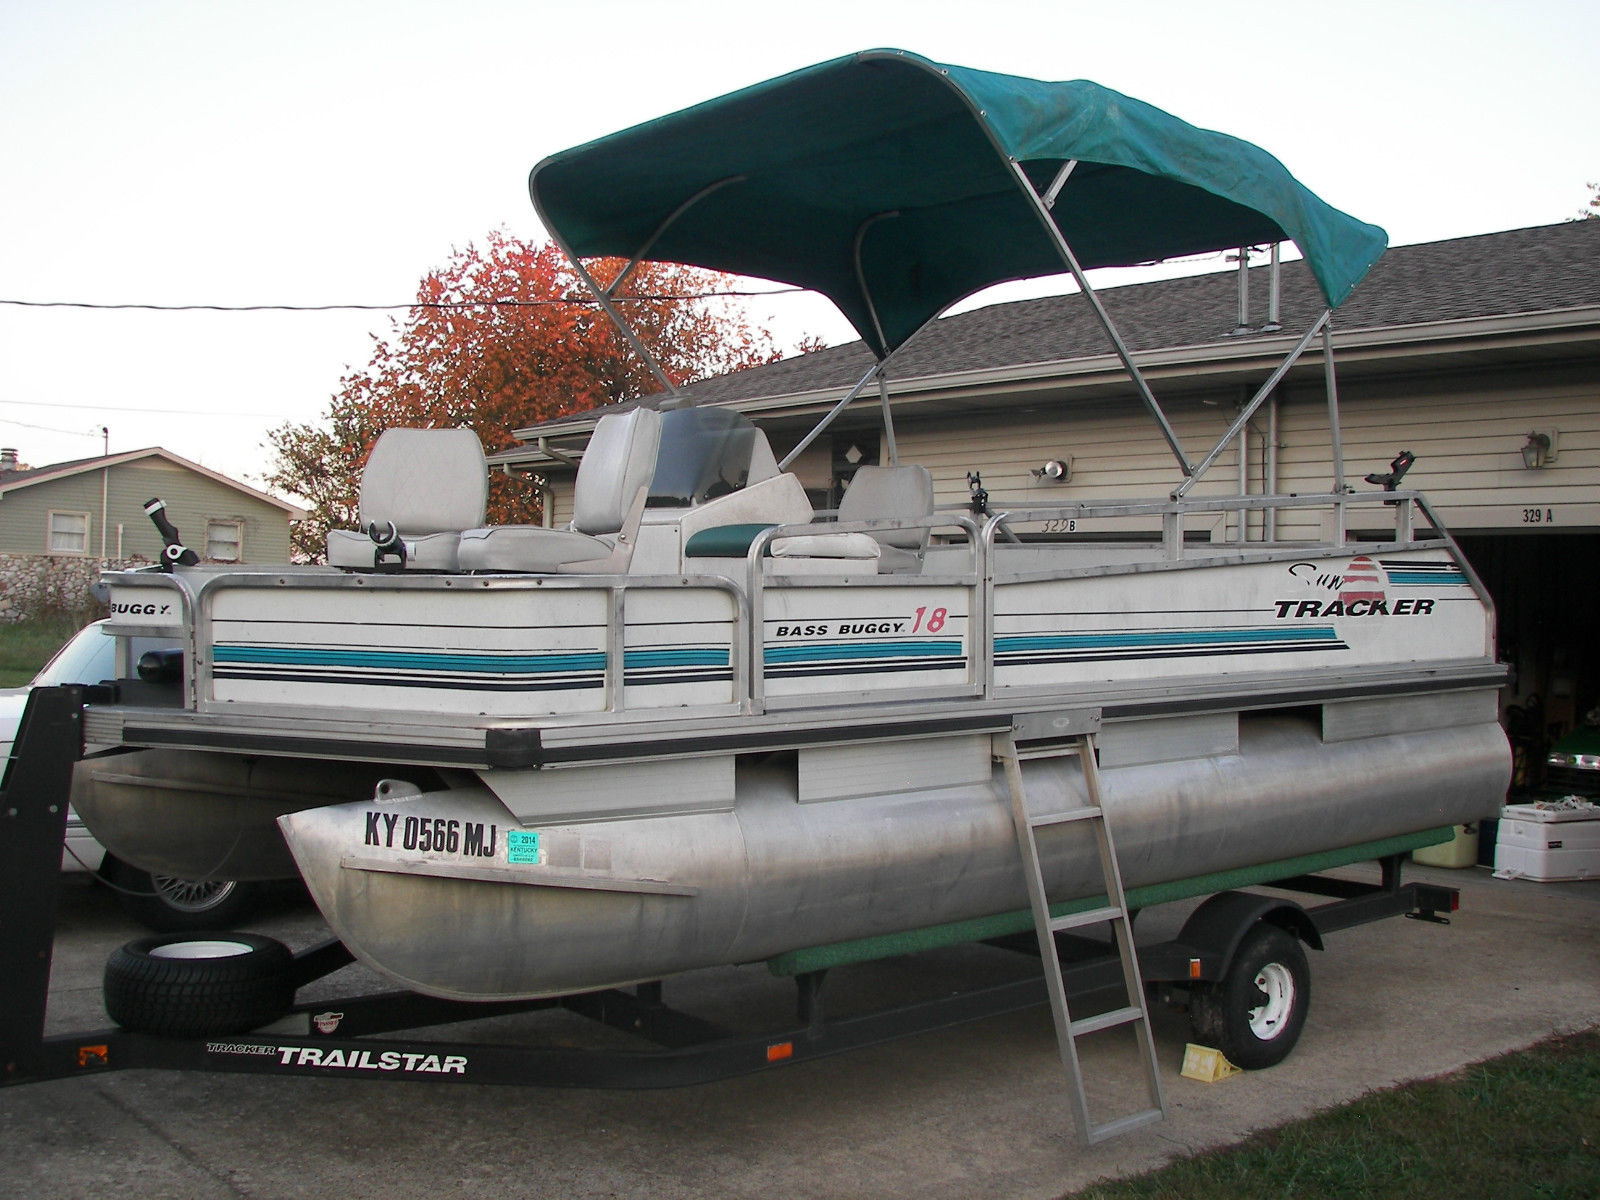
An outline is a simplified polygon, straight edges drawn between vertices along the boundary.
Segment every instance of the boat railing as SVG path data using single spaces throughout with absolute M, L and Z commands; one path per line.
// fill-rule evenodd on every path
M 1179 501 L 1119 501 L 1002 509 L 983 519 L 966 511 L 939 511 L 925 517 L 771 527 L 754 536 L 742 573 L 590 576 L 341 573 L 315 568 L 152 574 L 122 573 L 112 576 L 113 597 L 129 612 L 170 603 L 174 611 L 169 634 L 184 636 L 190 657 L 186 707 L 201 713 L 272 714 L 294 709 L 298 720 L 330 719 L 337 714 L 309 688 L 295 698 L 262 691 L 228 700 L 214 692 L 217 602 L 244 593 L 249 621 L 261 627 L 262 647 L 297 646 L 333 630 L 329 619 L 306 615 L 354 606 L 340 619 L 366 629 L 360 593 L 372 594 L 378 612 L 408 612 L 401 625 L 429 619 L 467 631 L 488 612 L 473 596 L 492 607 L 573 593 L 603 593 L 603 616 L 593 624 L 599 637 L 577 648 L 592 659 L 602 678 L 586 719 L 685 719 L 836 704 L 981 698 L 995 692 L 993 651 L 997 588 L 1040 581 L 1290 560 L 1317 553 L 1348 554 L 1447 547 L 1493 619 L 1489 594 L 1420 494 L 1189 497 Z M 701 689 L 691 698 L 652 697 L 636 676 L 649 668 L 638 649 L 639 623 L 652 624 L 650 593 L 680 593 L 701 634 L 727 649 L 719 695 Z M 1394 537 L 1364 541 L 1184 544 L 1184 522 L 1203 514 L 1233 511 L 1242 505 L 1250 509 L 1334 509 L 1342 531 L 1347 509 L 1363 513 L 1354 523 L 1375 530 L 1365 513 L 1391 512 Z M 821 671 L 799 681 L 794 663 L 825 650 L 784 641 L 783 622 L 833 620 L 832 652 L 848 658 L 855 648 L 842 643 L 838 621 L 906 622 L 890 634 L 890 654 L 928 654 L 912 618 L 937 612 L 944 657 L 936 667 L 875 676 L 839 662 L 832 677 Z M 814 559 L 801 574 L 776 569 L 768 548 L 779 538 L 816 535 L 924 529 L 937 538 L 918 570 L 883 574 Z M 1007 532 L 1035 521 L 1146 518 L 1161 529 L 1160 539 L 1108 542 L 1093 535 L 1011 544 Z M 463 701 L 450 711 L 414 703 L 366 711 L 370 719 L 418 721 L 543 720 L 540 708 L 483 708 Z M 118 634 L 152 633 L 150 618 L 112 618 Z M 223 641 L 239 640 L 241 627 L 236 617 Z M 712 611 L 692 595 L 721 596 Z M 406 656 L 413 647 L 402 640 L 393 651 Z M 546 714 L 561 722 L 559 705 Z
M 754 537 L 747 553 L 746 576 L 749 616 L 750 705 L 757 712 L 767 706 L 765 634 L 771 589 L 883 588 L 958 591 L 964 595 L 968 650 L 965 679 L 958 684 L 910 689 L 917 699 L 980 694 L 985 674 L 981 654 L 974 649 L 988 644 L 988 607 L 985 601 L 986 555 L 982 532 L 973 515 L 963 512 L 936 512 L 925 516 L 845 522 L 836 521 L 772 527 Z M 862 576 L 834 575 L 772 574 L 768 568 L 771 543 L 786 537 L 861 533 L 868 534 L 920 529 L 960 539 L 949 544 L 966 549 L 966 564 L 952 568 L 947 556 L 941 556 L 939 570 Z M 894 699 L 896 693 L 874 693 L 873 699 Z
M 1012 507 L 992 504 L 983 530 L 986 545 L 1015 540 L 1022 526 L 1041 525 L 1058 540 L 1068 540 L 1079 527 L 1094 521 L 1148 519 L 1152 531 L 1159 530 L 1161 553 L 1175 562 L 1196 553 L 1211 558 L 1221 544 L 1264 550 L 1275 544 L 1339 548 L 1348 544 L 1352 509 L 1368 511 L 1381 519 L 1357 524 L 1360 529 L 1386 531 L 1392 526 L 1393 538 L 1378 540 L 1405 546 L 1419 540 L 1419 531 L 1432 530 L 1439 540 L 1447 539 L 1448 533 L 1419 492 L 1397 491 L 1369 493 L 1328 493 L 1243 496 L 1186 497 L 1175 500 L 1088 501 L 1044 506 Z M 1275 513 L 1319 510 L 1325 514 L 1318 538 L 1244 539 L 1245 523 L 1237 524 L 1234 537 L 1210 540 L 1198 552 L 1188 537 L 1197 523 L 1192 518 L 1205 514 Z

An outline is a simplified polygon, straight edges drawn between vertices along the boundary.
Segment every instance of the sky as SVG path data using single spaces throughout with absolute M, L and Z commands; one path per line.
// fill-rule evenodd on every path
M 1594 116 L 1600 5 L 1591 0 L 1318 0 L 963 1 L 535 0 L 0 0 L 0 301 L 229 305 L 406 304 L 427 272 L 495 227 L 532 240 L 544 236 L 526 192 L 527 171 L 545 155 L 766 78 L 859 49 L 894 45 L 945 62 L 1045 79 L 1088 78 L 1269 149 L 1314 192 L 1405 244 L 1559 222 L 1581 211 L 1600 180 L 1600 123 Z M 313 422 L 390 326 L 390 313 L 176 313 L 0 306 L 0 441 L 31 466 L 157 445 L 258 487 L 272 460 L 267 431 L 287 421 Z M 806 333 L 837 343 L 855 336 L 824 300 L 791 296 L 755 302 L 750 314 L 790 347 Z

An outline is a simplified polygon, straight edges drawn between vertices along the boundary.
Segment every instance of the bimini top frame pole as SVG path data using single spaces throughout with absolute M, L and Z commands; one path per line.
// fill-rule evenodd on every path
M 1223 435 L 1199 463 L 1191 466 L 1160 404 L 1088 280 L 1073 251 L 1049 213 L 1078 163 L 1075 159 L 1066 161 L 1042 195 L 1037 191 L 1020 162 L 1011 161 L 1024 191 L 1034 202 L 1035 210 L 1104 331 L 1186 477 L 1171 494 L 1172 500 L 1182 499 L 1216 462 L 1315 339 L 1322 334 L 1332 448 L 1335 494 L 1345 491 L 1337 397 L 1332 356 L 1331 333 L 1332 309 L 1326 309 L 1260 388 Z
M 1324 353 L 1332 353 L 1327 334 L 1332 315 L 1332 311 L 1326 309 L 1260 388 L 1209 452 L 1172 494 L 1173 499 L 1181 499 L 1201 478 L 1244 427 L 1310 345 L 1320 332 L 1324 337 Z M 1334 450 L 1336 464 L 1340 461 L 1337 430 L 1336 400 L 1330 392 L 1330 416 L 1333 420 L 1335 429 Z M 1342 471 L 1336 468 L 1336 491 L 1342 491 Z
M 1090 284 L 1081 265 L 1050 213 L 1056 198 L 1077 162 L 1070 159 L 1063 167 L 1044 196 L 1036 191 L 1021 163 L 1013 159 L 1011 165 L 1018 178 L 1022 190 L 1030 200 L 1044 230 L 1053 243 L 1110 340 L 1115 351 L 1186 477 L 1192 477 L 1194 472 L 1172 427 L 1144 377 L 1133 360 L 1130 352 Z
M 617 292 L 639 266 L 662 235 L 695 205 L 724 187 L 743 181 L 744 175 L 733 175 L 716 181 L 697 191 L 669 214 L 635 252 L 609 288 L 601 288 L 578 256 L 553 225 L 546 222 L 551 238 L 567 257 L 602 309 L 668 393 L 679 404 L 684 398 L 659 361 L 644 344 L 614 303 Z

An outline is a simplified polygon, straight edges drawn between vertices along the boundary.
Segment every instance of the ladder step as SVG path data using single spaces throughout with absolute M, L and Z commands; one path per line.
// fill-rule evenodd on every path
M 1054 933 L 1115 920 L 1126 916 L 1125 910 L 1119 907 L 1110 905 L 1052 917 L 1049 924 L 1050 931 Z
M 1070 1030 L 1073 1038 L 1128 1024 L 1146 1019 L 1144 1010 L 1138 1006 L 1127 1006 L 1094 1016 L 1070 1022 Z
M 1164 1120 L 1164 1112 L 1158 1106 L 1130 1114 L 1091 1128 L 1088 1134 L 1088 1141 L 1093 1144 L 1113 1138 L 1125 1133 Z
M 1104 811 L 1095 805 L 1082 807 L 1029 816 L 1029 824 L 1035 829 L 1057 824 L 1104 817 Z
M 1046 743 L 1032 746 L 1020 745 L 1016 747 L 1016 756 L 1019 761 L 1029 761 L 1050 758 L 1071 757 L 1080 755 L 1083 750 L 1075 743 Z

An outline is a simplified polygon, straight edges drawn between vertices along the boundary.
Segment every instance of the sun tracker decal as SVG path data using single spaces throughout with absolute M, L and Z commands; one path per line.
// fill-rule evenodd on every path
M 1363 601 L 1368 604 L 1383 603 L 1386 599 L 1380 567 L 1366 556 L 1356 556 L 1343 573 L 1339 596 L 1347 610 L 1353 602 Z

